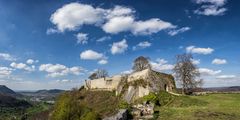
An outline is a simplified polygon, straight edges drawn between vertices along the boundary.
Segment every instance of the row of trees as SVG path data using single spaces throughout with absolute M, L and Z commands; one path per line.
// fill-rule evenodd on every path
M 180 82 L 182 87 L 182 93 L 184 94 L 188 94 L 192 92 L 193 90 L 194 89 L 202 85 L 203 81 L 202 79 L 198 79 L 200 78 L 200 74 L 196 65 L 192 63 L 193 56 L 190 54 L 182 54 L 176 56 L 176 62 L 173 70 L 176 80 Z M 149 63 L 149 59 L 148 57 L 140 56 L 134 60 L 133 66 L 132 68 L 133 72 L 136 72 L 141 71 L 148 68 L 151 69 L 151 64 Z M 101 78 L 104 78 L 108 76 L 108 72 L 106 70 L 102 69 L 98 69 L 98 70 L 91 74 L 89 77 L 90 80 Z

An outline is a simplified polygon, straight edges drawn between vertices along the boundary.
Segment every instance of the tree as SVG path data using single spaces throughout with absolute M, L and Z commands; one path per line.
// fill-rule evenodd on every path
M 95 72 L 93 73 L 88 77 L 90 80 L 97 79 L 97 74 Z
M 202 85 L 203 82 L 202 79 L 198 80 L 196 79 L 201 76 L 196 65 L 192 63 L 192 60 L 193 58 L 191 54 L 181 54 L 176 56 L 176 63 L 174 69 L 173 68 L 175 75 L 176 79 L 181 82 L 182 88 L 182 93 L 185 94 L 189 94 L 193 92 L 193 89 L 197 88 L 198 86 Z
M 141 71 L 148 68 L 151 68 L 151 66 L 148 60 L 150 58 L 148 58 L 141 56 L 139 57 L 134 60 L 134 64 L 132 69 L 133 69 L 134 72 Z
M 108 76 L 108 72 L 106 70 L 102 69 L 98 69 L 98 70 L 91 74 L 89 77 L 90 80 L 101 78 L 104 78 Z

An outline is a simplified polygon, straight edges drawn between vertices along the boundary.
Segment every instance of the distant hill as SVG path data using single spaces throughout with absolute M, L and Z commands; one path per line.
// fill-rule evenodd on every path
M 15 92 L 6 86 L 4 85 L 0 85 L 0 94 L 6 95 L 9 96 L 17 97 L 21 96 L 21 95 Z
M 41 94 L 58 94 L 64 92 L 64 90 L 56 89 L 52 89 L 48 90 L 39 90 L 34 93 Z
M 228 87 L 215 87 L 207 88 L 203 88 L 204 91 L 208 91 L 213 92 L 213 91 L 220 92 L 231 92 L 240 91 L 240 86 L 232 86 Z
M 11 96 L 10 96 L 3 94 L 0 93 L 0 107 L 7 107 L 22 108 L 27 108 L 31 106 L 31 104 L 26 101 L 17 99 L 15 97 Z
M 35 92 L 31 91 L 19 92 L 21 94 L 25 96 L 27 96 L 33 98 L 38 98 L 45 101 L 48 100 L 55 100 L 56 97 L 63 92 L 64 92 L 64 90 L 56 89 L 51 89 L 49 90 L 43 90 L 33 91 Z

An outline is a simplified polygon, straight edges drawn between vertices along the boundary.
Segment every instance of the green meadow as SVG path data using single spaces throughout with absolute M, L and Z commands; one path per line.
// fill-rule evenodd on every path
M 196 96 L 183 96 L 173 97 L 170 103 L 169 103 L 164 106 L 158 107 L 155 109 L 160 111 L 158 120 L 240 120 L 240 94 L 206 94 L 208 95 Z

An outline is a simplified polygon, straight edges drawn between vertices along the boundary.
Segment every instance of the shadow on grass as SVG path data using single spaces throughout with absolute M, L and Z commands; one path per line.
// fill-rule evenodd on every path
M 194 113 L 194 117 L 205 120 L 208 119 L 213 119 L 228 120 L 235 120 L 240 119 L 234 114 L 232 114 L 220 112 L 208 111 L 197 111 Z

